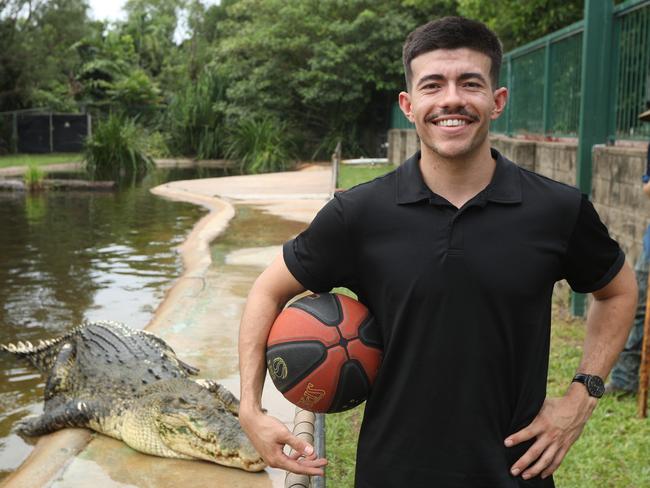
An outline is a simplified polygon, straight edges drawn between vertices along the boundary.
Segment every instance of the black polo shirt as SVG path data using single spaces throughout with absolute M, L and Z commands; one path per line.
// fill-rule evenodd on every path
M 347 286 L 368 306 L 380 325 L 384 346 L 383 362 L 366 407 L 357 453 L 356 487 L 363 488 L 403 487 L 450 488 L 553 487 L 553 478 L 527 480 L 511 477 L 508 470 L 533 442 L 506 449 L 503 439 L 529 424 L 539 411 L 545 398 L 549 351 L 552 291 L 555 282 L 565 278 L 576 292 L 592 292 L 605 286 L 624 264 L 624 254 L 609 235 L 590 202 L 578 190 L 521 168 L 492 150 L 497 165 L 491 184 L 459 209 L 426 187 L 419 169 L 419 153 L 392 173 L 338 194 L 320 211 L 308 229 L 284 246 L 284 260 L 296 279 L 313 292 L 327 291 L 336 286 Z

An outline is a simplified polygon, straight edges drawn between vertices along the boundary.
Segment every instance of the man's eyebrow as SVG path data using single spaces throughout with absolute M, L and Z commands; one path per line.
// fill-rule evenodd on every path
M 438 74 L 430 74 L 425 76 L 424 76 L 418 81 L 417 86 L 419 87 L 425 83 L 431 81 L 441 81 L 445 79 L 444 75 Z
M 465 81 L 474 78 L 479 80 L 484 83 L 487 83 L 487 81 L 481 73 L 477 72 L 466 72 L 461 74 L 458 78 L 459 81 Z M 432 81 L 443 81 L 447 78 L 440 74 L 430 74 L 422 77 L 417 83 L 417 87 L 420 87 L 427 82 Z
M 475 72 L 468 72 L 466 73 L 462 73 L 459 77 L 459 81 L 465 81 L 465 80 L 474 78 L 478 79 L 484 83 L 487 83 L 487 81 L 481 73 Z

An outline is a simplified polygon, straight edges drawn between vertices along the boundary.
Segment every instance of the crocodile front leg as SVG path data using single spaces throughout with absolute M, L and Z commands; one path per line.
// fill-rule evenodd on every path
M 30 437 L 44 435 L 68 427 L 88 427 L 90 421 L 95 418 L 95 411 L 93 407 L 89 402 L 81 401 L 70 401 L 51 408 L 47 408 L 43 415 L 24 418 L 18 422 L 15 427 L 16 432 L 20 435 Z

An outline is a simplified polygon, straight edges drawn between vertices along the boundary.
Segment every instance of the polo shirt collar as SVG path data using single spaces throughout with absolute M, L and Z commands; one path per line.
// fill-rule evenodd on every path
M 486 200 L 499 203 L 519 203 L 522 199 L 520 174 L 517 165 L 505 158 L 496 149 L 491 149 L 491 157 L 497 160 L 494 174 L 490 183 L 483 192 Z M 428 188 L 423 179 L 419 165 L 421 153 L 419 150 L 396 170 L 396 203 L 401 204 L 415 203 L 424 200 L 430 200 L 437 196 Z

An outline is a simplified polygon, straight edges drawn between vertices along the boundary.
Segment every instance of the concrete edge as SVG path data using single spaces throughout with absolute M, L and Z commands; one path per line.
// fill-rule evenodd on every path
M 145 329 L 153 331 L 160 328 L 164 319 L 171 310 L 181 295 L 190 289 L 193 280 L 202 279 L 205 272 L 212 262 L 210 250 L 210 243 L 225 230 L 230 220 L 235 216 L 234 206 L 221 198 L 204 196 L 175 188 L 169 184 L 164 184 L 149 190 L 155 195 L 177 201 L 195 204 L 209 209 L 209 213 L 199 220 L 178 250 L 183 261 L 183 272 L 167 292 L 161 303 L 157 308 L 153 317 Z

